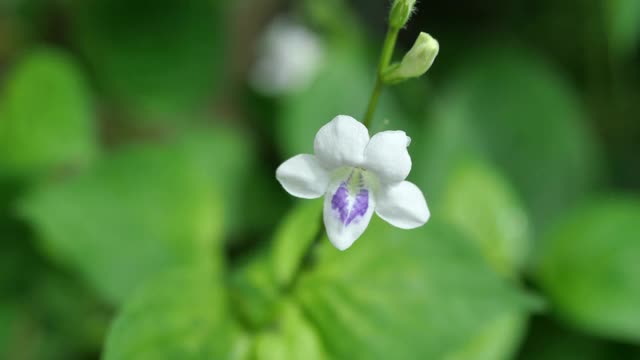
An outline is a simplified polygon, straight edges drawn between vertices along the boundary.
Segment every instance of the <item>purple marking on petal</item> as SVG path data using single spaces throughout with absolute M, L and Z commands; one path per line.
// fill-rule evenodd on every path
M 349 196 L 346 183 L 344 181 L 336 191 L 332 198 L 332 209 L 337 210 L 339 214 L 340 219 L 343 224 L 345 223 L 348 217 L 349 213 L 349 203 L 348 198 Z
M 361 189 L 357 195 L 346 222 L 345 225 L 348 225 L 354 220 L 358 217 L 361 217 L 365 215 L 368 209 L 369 199 L 369 193 L 367 189 Z
M 361 188 L 353 201 L 349 201 L 350 196 L 346 182 L 342 182 L 334 194 L 331 201 L 332 209 L 336 210 L 341 222 L 346 226 L 350 225 L 356 219 L 365 215 L 369 206 L 369 191 L 365 188 Z

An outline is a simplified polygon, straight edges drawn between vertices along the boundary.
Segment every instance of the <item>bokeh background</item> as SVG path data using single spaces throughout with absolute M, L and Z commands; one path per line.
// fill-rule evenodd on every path
M 397 59 L 423 30 L 440 40 L 441 53 L 426 77 L 386 89 L 371 130 L 404 129 L 412 138 L 413 169 L 409 179 L 422 187 L 433 217 L 423 228 L 403 232 L 375 218 L 365 234 L 348 252 L 338 252 L 325 239 L 312 246 L 319 227 L 320 202 L 293 199 L 275 182 L 274 169 L 289 156 L 311 151 L 314 132 L 339 113 L 362 117 L 371 91 L 390 4 L 388 0 L 249 0 L 227 1 L 201 0 L 0 0 L 0 359 L 368 359 L 525 360 L 640 359 L 640 0 L 529 0 L 461 1 L 424 0 L 400 38 Z

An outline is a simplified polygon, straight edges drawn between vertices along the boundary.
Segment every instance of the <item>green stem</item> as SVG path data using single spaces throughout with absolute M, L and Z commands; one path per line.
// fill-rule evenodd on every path
M 389 27 L 385 39 L 376 75 L 376 81 L 367 109 L 363 122 L 366 127 L 369 127 L 375 113 L 384 84 L 382 80 L 382 75 L 387 69 L 391 62 L 397 40 L 400 29 Z
M 385 39 L 376 75 L 376 82 L 368 105 L 366 114 L 362 123 L 367 127 L 369 127 L 377 106 L 384 84 L 382 77 L 383 74 L 387 69 L 391 62 L 400 29 L 389 27 Z M 322 218 L 320 220 L 321 225 L 311 246 L 307 249 L 307 253 L 305 254 L 303 263 L 308 265 L 311 260 L 311 254 L 316 245 L 326 234 L 326 232 Z M 295 285 L 295 280 L 291 283 Z

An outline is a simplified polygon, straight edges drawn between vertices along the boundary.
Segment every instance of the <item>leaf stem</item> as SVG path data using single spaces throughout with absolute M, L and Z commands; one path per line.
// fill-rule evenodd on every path
M 384 73 L 390 65 L 400 29 L 389 26 L 385 39 L 376 75 L 376 81 L 367 109 L 363 122 L 366 127 L 369 127 L 375 113 L 384 84 L 382 77 Z

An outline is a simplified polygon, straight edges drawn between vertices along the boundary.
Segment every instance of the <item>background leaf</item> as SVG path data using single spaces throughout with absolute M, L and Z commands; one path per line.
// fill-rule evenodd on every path
M 640 2 L 633 0 L 610 0 L 604 3 L 605 9 L 605 14 L 608 15 L 607 22 L 608 27 L 609 43 L 610 49 L 617 55 L 627 56 L 631 54 L 633 50 L 637 49 L 640 42 Z
M 298 205 L 284 220 L 278 229 L 274 236 L 273 245 L 272 263 L 275 279 L 280 286 L 288 286 L 296 274 L 302 262 L 307 249 L 311 246 L 322 226 L 322 200 L 318 200 Z
M 579 328 L 597 335 L 623 339 L 640 343 L 640 309 L 638 305 L 640 301 L 640 268 L 637 260 L 640 253 L 640 243 L 637 232 L 637 227 L 640 220 L 640 201 L 630 198 L 599 200 L 574 212 L 571 216 L 560 223 L 553 233 L 546 238 L 538 255 L 537 277 L 541 286 L 549 297 L 556 312 L 564 319 Z
M 523 339 L 528 321 L 527 316 L 519 312 L 505 312 L 487 323 L 477 335 L 472 338 L 468 343 L 455 351 L 450 355 L 445 357 L 446 360 L 488 360 L 513 359 L 517 349 Z
M 108 92 L 111 97 L 138 113 L 149 115 L 156 120 L 169 120 L 168 114 L 184 113 L 203 106 L 205 98 L 213 89 L 213 84 L 219 82 L 222 74 L 220 61 L 223 50 L 221 28 L 225 18 L 223 14 L 224 2 L 201 0 L 182 2 L 160 0 L 150 6 L 146 2 L 122 0 L 91 0 L 77 3 L 74 7 L 74 34 L 81 49 L 88 59 L 100 83 Z
M 39 49 L 31 51 L 12 72 L 4 88 L 0 126 L 0 173 L 19 174 L 29 174 L 49 170 L 53 167 L 67 165 L 85 165 L 95 156 L 96 150 L 95 122 L 89 91 L 83 75 L 69 55 L 55 49 Z
M 22 210 L 28 220 L 35 224 L 46 252 L 58 261 L 76 270 L 109 300 L 114 303 L 120 303 L 139 285 L 161 272 L 173 267 L 190 264 L 200 264 L 219 260 L 220 254 L 215 251 L 214 244 L 220 244 L 221 228 L 220 201 L 207 174 L 189 154 L 179 148 L 158 148 L 143 146 L 122 151 L 106 159 L 88 173 L 63 182 L 46 184 L 29 196 L 22 205 Z
M 146 285 L 128 302 L 113 324 L 106 343 L 104 360 L 155 359 L 227 359 L 232 349 L 232 341 L 235 330 L 229 316 L 224 290 L 220 285 L 219 270 L 206 266 L 202 268 L 186 268 L 169 272 Z
M 272 328 L 269 328 L 256 336 L 255 343 L 255 358 L 261 360 L 291 360 L 304 359 L 315 360 L 328 359 L 322 347 L 322 343 L 315 330 L 297 307 L 290 303 L 284 303 L 281 310 L 280 319 Z
M 449 228 L 432 220 L 429 225 L 412 231 L 400 231 L 376 218 L 361 239 L 347 252 L 338 252 L 326 241 L 318 255 L 316 268 L 302 278 L 295 294 L 302 304 L 305 313 L 317 328 L 330 355 L 335 358 L 389 359 L 440 358 L 468 342 L 489 322 L 507 311 L 526 311 L 521 297 L 515 289 L 502 281 L 489 268 L 471 243 Z
M 475 242 L 495 270 L 502 274 L 515 278 L 526 262 L 529 253 L 530 241 L 528 217 L 518 198 L 508 182 L 504 179 L 492 168 L 479 162 L 462 163 L 459 168 L 453 172 L 447 183 L 443 199 L 443 216 L 449 221 L 467 234 L 466 238 Z
M 582 107 L 572 90 L 559 75 L 540 58 L 526 50 L 499 48 L 466 56 L 470 61 L 462 64 L 458 73 L 450 82 L 434 113 L 433 121 L 427 130 L 427 144 L 421 157 L 425 165 L 416 166 L 418 180 L 437 209 L 448 176 L 460 162 L 480 158 L 497 165 L 512 183 L 531 214 L 534 225 L 540 229 L 581 199 L 597 180 L 599 157 L 591 131 L 585 123 Z

